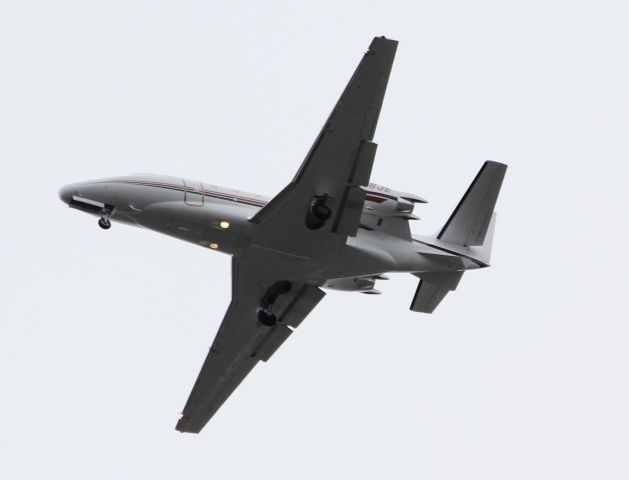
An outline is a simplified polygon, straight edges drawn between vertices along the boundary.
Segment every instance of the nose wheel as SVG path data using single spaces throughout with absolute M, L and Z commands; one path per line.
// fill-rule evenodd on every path
M 102 217 L 104 218 L 100 218 L 98 222 L 99 227 L 105 230 L 111 228 L 111 223 L 109 219 Z

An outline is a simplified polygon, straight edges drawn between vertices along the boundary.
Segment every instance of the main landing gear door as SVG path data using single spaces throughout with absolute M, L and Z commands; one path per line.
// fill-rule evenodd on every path
M 186 205 L 193 206 L 203 206 L 204 199 L 203 194 L 203 189 L 201 183 L 183 179 L 184 189 L 184 200 Z

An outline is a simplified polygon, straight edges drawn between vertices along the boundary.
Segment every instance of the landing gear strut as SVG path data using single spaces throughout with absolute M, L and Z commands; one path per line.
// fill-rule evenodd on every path
M 98 223 L 99 227 L 106 230 L 110 228 L 111 228 L 111 223 L 109 219 L 105 217 L 103 217 L 99 219 Z

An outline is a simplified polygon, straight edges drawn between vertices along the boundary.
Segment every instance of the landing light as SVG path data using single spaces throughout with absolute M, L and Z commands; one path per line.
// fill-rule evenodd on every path
M 209 246 L 211 249 L 218 249 L 219 247 L 220 246 L 216 243 L 210 243 Z
M 224 220 L 223 220 L 219 222 L 219 224 L 220 228 L 225 229 L 229 228 L 230 227 L 230 223 L 228 221 Z

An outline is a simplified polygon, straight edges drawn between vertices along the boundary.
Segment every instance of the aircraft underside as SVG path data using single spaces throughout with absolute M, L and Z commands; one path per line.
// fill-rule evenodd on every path
M 68 185 L 60 190 L 60 198 L 69 206 L 97 217 L 99 226 L 108 231 L 113 221 L 141 227 L 232 256 L 232 299 L 176 427 L 181 432 L 199 432 L 259 361 L 266 362 L 326 295 L 321 287 L 352 292 L 377 293 L 376 282 L 388 279 L 387 272 L 408 272 L 418 277 L 418 285 L 409 307 L 415 312 L 432 313 L 449 291 L 455 291 L 464 272 L 489 266 L 495 219 L 494 209 L 507 165 L 486 161 L 438 235 L 411 235 L 410 222 L 418 220 L 413 208 L 427 201 L 416 195 L 370 183 L 371 172 L 377 149 L 373 139 L 398 42 L 382 37 L 374 39 L 292 181 L 272 199 L 253 194 L 179 178 L 144 174 L 109 178 Z

